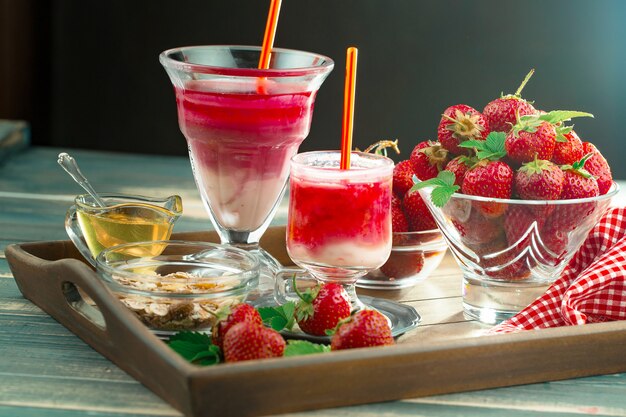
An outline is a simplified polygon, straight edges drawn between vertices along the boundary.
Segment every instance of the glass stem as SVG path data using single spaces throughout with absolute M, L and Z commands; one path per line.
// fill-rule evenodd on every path
M 356 285 L 353 283 L 349 284 L 342 284 L 348 295 L 351 301 L 351 311 L 353 312 L 362 310 L 366 308 L 365 304 L 360 300 L 356 292 Z

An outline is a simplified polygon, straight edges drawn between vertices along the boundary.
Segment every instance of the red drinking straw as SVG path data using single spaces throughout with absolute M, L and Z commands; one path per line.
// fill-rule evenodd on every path
M 353 125 L 356 76 L 358 49 L 354 47 L 347 48 L 344 99 L 342 133 L 340 170 L 350 169 L 350 157 L 352 146 Z
M 281 0 L 271 0 L 271 2 L 267 20 L 260 58 L 258 66 L 259 69 L 268 69 L 270 63 L 271 53 L 273 46 L 277 25 L 281 4 Z

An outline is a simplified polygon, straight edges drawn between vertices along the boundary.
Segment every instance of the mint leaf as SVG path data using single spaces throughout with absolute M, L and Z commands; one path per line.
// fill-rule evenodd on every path
M 437 179 L 442 181 L 445 185 L 449 186 L 454 185 L 456 178 L 454 173 L 450 171 L 442 170 L 438 175 Z
M 456 185 L 452 187 L 440 187 L 433 189 L 431 196 L 431 200 L 435 206 L 440 207 L 440 208 L 444 206 L 455 192 L 460 188 Z
M 321 344 L 316 344 L 308 341 L 302 340 L 288 340 L 284 352 L 284 356 L 286 357 L 321 353 L 330 352 L 330 346 L 325 345 Z
M 169 338 L 169 342 L 178 341 L 184 341 L 196 344 L 208 344 L 212 343 L 210 336 L 205 333 L 188 331 L 181 331 L 176 333 Z
M 212 365 L 220 363 L 221 359 L 221 352 L 219 347 L 215 345 L 210 345 L 208 349 L 200 352 L 195 355 L 190 361 L 199 365 L 205 366 Z
M 266 307 L 258 308 L 258 311 L 261 316 L 263 323 L 268 326 L 277 331 L 280 331 L 284 329 L 290 329 L 293 327 L 294 321 L 295 303 L 289 302 L 280 306 L 272 307 Z
M 593 114 L 578 111 L 556 110 L 539 116 L 539 120 L 546 121 L 552 124 L 554 124 L 569 120 L 575 117 L 594 117 Z
M 416 183 L 411 189 L 411 192 L 428 187 L 433 187 L 433 191 L 431 193 L 431 200 L 434 205 L 438 207 L 443 207 L 455 192 L 459 190 L 459 186 L 454 184 L 455 180 L 455 175 L 450 171 L 444 170 L 439 172 L 438 177 Z M 416 181 L 416 177 L 414 176 L 413 180 Z
M 486 145 L 486 148 L 494 152 L 505 152 L 505 146 L 506 134 L 503 132 L 491 132 L 487 137 L 485 141 Z
M 171 336 L 168 342 L 170 347 L 184 358 L 190 362 L 202 365 L 209 365 L 219 363 L 221 360 L 219 347 L 212 344 L 211 338 L 207 334 L 203 333 L 186 331 L 181 331 Z
M 476 150 L 476 154 L 479 159 L 497 160 L 505 156 L 506 156 L 505 144 L 506 134 L 503 132 L 491 132 L 484 141 L 478 140 L 471 140 L 465 141 L 459 144 L 460 147 L 468 148 L 472 148 Z
M 485 141 L 480 140 L 476 140 L 472 139 L 474 140 L 468 140 L 461 142 L 458 146 L 466 148 L 479 148 L 483 146 Z

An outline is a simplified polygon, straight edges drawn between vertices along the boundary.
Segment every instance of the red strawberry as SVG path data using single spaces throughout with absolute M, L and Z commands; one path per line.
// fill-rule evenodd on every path
M 570 233 L 573 232 L 585 223 L 586 219 L 594 213 L 597 206 L 596 202 L 567 204 L 560 207 L 552 212 L 541 229 L 541 241 L 538 243 L 540 250 L 543 246 L 546 250 L 541 251 L 542 256 L 553 264 L 558 263 L 568 251 Z
M 445 169 L 455 174 L 455 185 L 461 186 L 464 178 L 465 174 L 470 167 L 478 161 L 474 160 L 476 159 L 463 155 L 454 158 L 446 165 Z
M 517 193 L 521 199 L 530 200 L 558 200 L 563 190 L 564 176 L 563 170 L 550 161 L 535 159 L 534 161 L 526 163 L 515 173 L 514 182 Z
M 380 270 L 386 277 L 398 279 L 406 278 L 414 275 L 420 272 L 424 266 L 425 258 L 424 254 L 421 252 L 407 251 L 397 251 L 393 250 L 390 255 L 390 256 L 384 265 L 380 267 Z
M 243 322 L 250 322 L 257 325 L 262 325 L 262 320 L 260 315 L 256 309 L 250 305 L 245 303 L 240 303 L 229 309 L 226 309 L 218 314 L 218 321 L 212 330 L 212 338 L 213 344 L 223 348 L 223 343 L 224 337 L 228 330 L 236 324 Z M 227 317 L 223 317 L 225 313 Z
M 431 141 L 424 141 L 415 146 L 410 156 L 410 160 L 413 164 L 413 169 L 417 177 L 421 180 L 425 180 L 436 177 L 441 170 L 443 170 L 448 161 L 448 151 L 441 146 L 440 143 Z
M 464 194 L 505 199 L 510 199 L 512 194 L 513 180 L 513 171 L 510 166 L 501 161 L 496 161 L 482 160 L 465 174 L 464 180 L 461 189 Z M 492 217 L 497 217 L 504 213 L 507 204 L 491 202 L 485 202 L 483 203 L 477 203 L 477 206 L 485 216 Z
M 395 195 L 399 197 L 403 197 L 406 193 L 414 184 L 412 178 L 415 174 L 413 161 L 408 160 L 404 160 L 406 161 L 401 161 L 394 166 L 393 173 L 393 191 Z
M 283 355 L 285 347 L 285 342 L 281 335 L 276 331 L 258 324 L 247 321 L 235 324 L 225 333 L 223 344 L 223 353 L 226 362 L 232 362 L 266 358 L 279 357 Z
M 389 324 L 385 316 L 375 310 L 366 309 L 358 311 L 345 322 L 340 324 L 331 339 L 331 350 L 337 350 L 375 346 L 392 345 L 394 342 Z
M 585 169 L 586 162 L 593 154 L 588 154 L 577 162 L 572 165 L 566 165 L 561 168 L 564 170 L 564 184 L 561 199 L 576 199 L 581 198 L 594 197 L 599 195 L 599 188 L 597 180 Z
M 480 257 L 479 265 L 484 269 L 482 272 L 490 278 L 498 280 L 517 281 L 525 279 L 530 275 L 530 269 L 527 263 L 528 259 L 526 256 L 522 255 L 520 250 L 517 246 L 509 245 L 505 238 L 487 243 L 475 251 Z
M 592 177 L 586 177 L 578 173 L 569 170 L 565 172 L 563 191 L 561 195 L 562 200 L 594 197 L 599 195 L 599 189 L 597 181 Z
M 457 146 L 461 143 L 467 140 L 485 140 L 490 131 L 489 124 L 484 116 L 479 112 L 473 108 L 467 105 L 459 104 L 447 108 L 442 115 L 441 121 L 438 126 L 438 139 L 443 147 L 455 155 L 462 154 L 468 154 L 469 150 Z
M 557 137 L 553 155 L 552 158 L 552 162 L 558 165 L 570 165 L 579 160 L 585 155 L 585 151 L 583 149 L 583 144 L 579 137 L 573 130 L 568 133 L 559 134 L 559 129 L 557 129 Z
M 533 211 L 529 208 L 521 205 L 513 204 L 507 211 L 504 222 L 504 229 L 507 239 L 508 244 L 511 245 L 517 244 L 521 248 L 527 247 L 531 242 L 531 234 L 537 234 L 545 222 L 545 217 L 535 215 Z M 528 235 L 520 242 L 518 241 L 525 235 Z
M 475 209 L 470 212 L 469 218 L 465 221 L 461 221 L 453 218 L 452 223 L 459 233 L 462 242 L 469 247 L 473 248 L 477 245 L 481 245 L 500 238 L 503 234 L 502 223 L 499 218 L 494 219 L 483 216 L 480 211 Z
M 334 329 L 340 321 L 348 317 L 351 311 L 351 305 L 349 297 L 345 290 L 340 284 L 334 283 L 325 283 L 315 288 L 298 294 L 301 299 L 298 303 L 296 309 L 296 319 L 301 330 L 312 335 L 322 336 L 326 335 L 326 330 Z
M 599 189 L 599 194 L 603 195 L 607 193 L 613 184 L 613 180 L 610 168 L 607 161 L 594 145 L 589 142 L 583 142 L 583 148 L 584 154 L 593 154 L 585 163 L 585 168 L 588 172 L 596 177 Z
M 494 100 L 487 104 L 483 110 L 483 114 L 489 124 L 491 131 L 502 132 L 509 132 L 517 119 L 517 115 L 521 116 L 535 114 L 536 111 L 532 104 L 521 98 L 521 92 L 534 72 L 533 68 L 529 73 L 518 88 L 515 94 L 506 95 Z
M 409 224 L 409 231 L 418 231 L 436 229 L 437 227 L 435 221 L 426 204 L 420 195 L 418 191 L 409 192 L 404 197 L 402 204 Z
M 392 230 L 394 233 L 401 232 L 408 232 L 408 222 L 404 212 L 402 209 L 401 205 L 396 205 L 392 204 L 391 208 L 392 220 Z
M 553 156 L 557 138 L 563 135 L 566 131 L 570 129 L 562 126 L 563 122 L 575 117 L 593 117 L 592 114 L 577 111 L 559 110 L 547 113 L 523 116 L 519 116 L 516 123 L 507 135 L 505 142 L 505 147 L 509 158 L 518 163 L 529 162 L 533 160 L 536 154 L 537 159 L 551 160 Z
M 526 116 L 528 119 L 521 119 L 506 136 L 505 146 L 508 157 L 512 160 L 518 163 L 530 162 L 536 157 L 539 159 L 550 160 L 553 155 L 556 142 L 556 129 L 552 124 L 532 116 Z

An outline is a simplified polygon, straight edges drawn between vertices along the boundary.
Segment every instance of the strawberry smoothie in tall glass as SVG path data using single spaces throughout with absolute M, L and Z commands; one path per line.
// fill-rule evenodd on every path
M 262 226 L 282 193 L 289 170 L 288 162 L 309 132 L 315 95 L 311 92 L 288 93 L 278 87 L 279 93 L 273 94 L 274 83 L 265 82 L 265 94 L 256 94 L 257 81 L 253 80 L 246 83 L 240 81 L 235 85 L 225 81 L 189 81 L 184 89 L 176 88 L 180 127 L 188 142 L 190 155 L 198 187 L 214 218 L 223 227 L 238 231 L 255 230 Z M 229 93 L 218 93 L 219 89 L 227 89 Z
M 261 48 L 242 46 L 200 46 L 174 49 L 162 53 L 160 59 L 174 86 L 178 111 L 179 126 L 186 139 L 195 180 L 204 204 L 223 243 L 230 244 L 256 251 L 265 263 L 274 268 L 281 266 L 258 246 L 259 239 L 271 221 L 284 190 L 289 171 L 289 161 L 309 132 L 316 92 L 333 66 L 333 60 L 313 53 L 273 48 L 271 55 L 270 69 L 257 69 Z
M 353 152 L 351 158 L 352 164 L 349 170 L 339 170 L 340 151 L 324 151 L 299 154 L 292 158 L 290 184 L 290 201 L 287 230 L 287 247 L 289 255 L 296 264 L 308 270 L 319 280 L 354 284 L 358 278 L 373 269 L 380 267 L 389 257 L 392 242 L 391 219 L 391 206 L 393 161 L 382 156 Z

